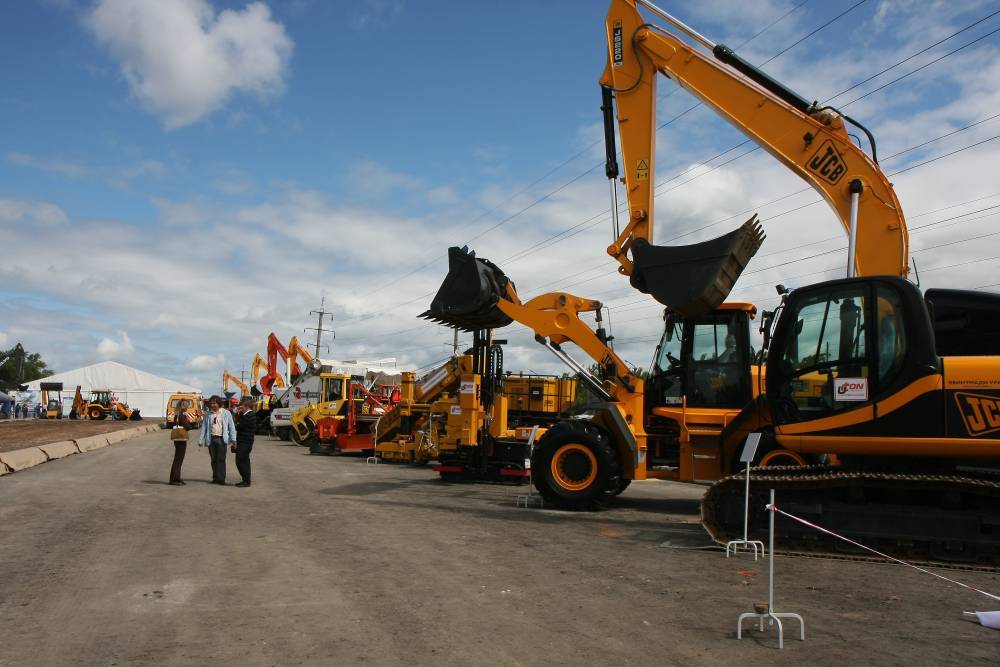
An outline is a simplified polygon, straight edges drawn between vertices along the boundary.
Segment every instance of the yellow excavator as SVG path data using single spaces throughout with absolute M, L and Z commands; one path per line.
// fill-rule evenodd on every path
M 630 218 L 608 250 L 633 285 L 665 305 L 665 330 L 649 382 L 645 382 L 612 350 L 601 321 L 602 303 L 557 291 L 523 302 L 501 268 L 461 248 L 449 249 L 450 271 L 424 317 L 468 330 L 492 329 L 516 321 L 534 329 L 537 339 L 579 373 L 601 400 L 591 407 L 591 418 L 562 421 L 543 435 L 532 459 L 533 480 L 541 495 L 555 505 L 580 509 L 606 503 L 632 480 L 653 477 L 691 481 L 717 481 L 702 502 L 703 522 L 716 540 L 727 541 L 742 533 L 742 480 L 731 476 L 747 432 L 762 432 L 761 456 L 808 465 L 763 468 L 754 473 L 752 531 L 763 526 L 764 489 L 777 488 L 784 506 L 862 542 L 935 559 L 1000 562 L 1000 322 L 1000 296 L 959 290 L 919 290 L 907 280 L 907 230 L 900 203 L 878 163 L 874 137 L 864 126 L 835 109 L 811 103 L 738 56 L 645 0 L 612 0 L 607 19 L 607 66 L 601 78 L 607 147 L 607 175 L 617 182 L 614 117 L 616 111 Z M 722 238 L 681 248 L 652 245 L 656 74 L 664 73 L 750 137 L 823 196 L 848 232 L 847 277 L 784 292 L 781 308 L 763 315 L 767 365 L 753 374 L 745 341 L 753 305 L 722 303 L 763 238 L 754 220 Z M 783 544 L 823 550 L 834 548 L 820 535 L 779 520 L 778 538 Z M 599 365 L 595 376 L 562 348 L 573 341 Z M 871 155 L 852 142 L 845 124 L 856 126 L 868 139 Z M 641 7 L 671 27 L 654 26 L 640 14 Z M 581 319 L 583 312 L 596 315 L 596 331 Z M 737 361 L 725 361 L 731 335 Z

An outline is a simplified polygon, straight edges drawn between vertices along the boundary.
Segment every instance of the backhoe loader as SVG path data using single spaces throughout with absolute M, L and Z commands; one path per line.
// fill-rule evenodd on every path
M 40 387 L 41 399 L 39 407 L 39 417 L 47 419 L 62 419 L 63 415 L 62 395 L 63 383 L 49 382 L 41 382 Z
M 759 456 L 814 465 L 766 468 L 755 472 L 752 532 L 763 526 L 764 489 L 776 487 L 785 507 L 869 545 L 940 559 L 1000 562 L 1000 356 L 1000 296 L 954 290 L 929 290 L 923 295 L 907 280 L 907 229 L 899 201 L 878 163 L 874 136 L 859 123 L 835 109 L 811 103 L 721 45 L 716 44 L 646 0 L 612 0 L 607 19 L 607 65 L 601 79 L 607 150 L 607 174 L 614 185 L 618 175 L 613 115 L 617 111 L 630 219 L 608 251 L 634 286 L 664 303 L 666 326 L 650 381 L 646 383 L 614 352 L 601 323 L 601 303 L 557 291 L 523 302 L 501 268 L 463 249 L 451 248 L 449 273 L 424 317 L 475 332 L 518 322 L 533 328 L 537 339 L 573 368 L 600 398 L 591 419 L 559 422 L 542 437 L 532 459 L 534 485 L 550 503 L 578 509 L 603 504 L 633 480 L 655 477 L 710 482 L 730 475 L 747 432 L 762 432 Z M 848 232 L 847 278 L 810 285 L 786 294 L 779 310 L 762 316 L 768 358 L 754 379 L 742 338 L 753 305 L 722 303 L 763 238 L 754 220 L 721 239 L 678 249 L 652 246 L 656 73 L 663 72 L 751 138 L 823 196 Z M 731 476 L 711 487 L 702 504 L 704 526 L 723 543 L 742 532 L 742 480 Z M 822 536 L 779 521 L 778 540 L 801 548 L 832 549 Z M 732 333 L 744 357 L 729 368 L 714 341 L 705 357 L 695 351 L 708 340 L 716 341 Z M 561 347 L 572 341 L 599 364 L 593 376 Z M 869 141 L 870 156 L 851 140 L 845 124 L 855 125 Z M 650 24 L 639 12 L 640 6 L 670 24 L 669 29 Z M 596 331 L 583 322 L 580 313 L 595 313 Z M 736 316 L 736 326 L 712 324 L 727 314 Z
M 80 386 L 77 386 L 72 409 L 72 418 L 83 416 L 92 420 L 103 420 L 110 417 L 115 420 L 125 420 L 138 421 L 142 419 L 139 409 L 131 409 L 127 403 L 120 401 L 111 389 L 95 389 L 91 390 L 89 399 L 84 398 Z

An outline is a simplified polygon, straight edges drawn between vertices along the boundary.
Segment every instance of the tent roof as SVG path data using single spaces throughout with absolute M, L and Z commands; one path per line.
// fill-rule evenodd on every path
M 39 391 L 41 382 L 63 382 L 64 389 L 73 390 L 78 385 L 87 389 L 98 388 L 108 388 L 119 391 L 148 391 L 201 393 L 199 390 L 187 384 L 165 378 L 113 361 L 106 361 L 57 374 L 27 383 L 31 391 Z

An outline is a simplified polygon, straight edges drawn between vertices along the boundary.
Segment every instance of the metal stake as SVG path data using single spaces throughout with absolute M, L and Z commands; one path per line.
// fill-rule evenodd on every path
M 769 625 L 777 625 L 779 649 L 783 649 L 783 628 L 780 618 L 789 618 L 798 620 L 800 627 L 800 640 L 805 641 L 804 619 L 798 614 L 785 612 L 781 613 L 774 611 L 774 545 L 775 505 L 775 491 L 771 488 L 770 495 L 770 503 L 767 508 L 770 512 L 769 539 L 769 548 L 770 554 L 769 567 L 768 599 L 766 612 L 761 611 L 749 612 L 741 614 L 738 619 L 737 636 L 738 640 L 742 638 L 742 622 L 746 619 L 757 618 L 759 631 L 764 632 L 764 621 L 767 620 Z

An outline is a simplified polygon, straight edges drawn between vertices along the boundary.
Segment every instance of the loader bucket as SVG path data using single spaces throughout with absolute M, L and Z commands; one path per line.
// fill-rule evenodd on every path
M 737 230 L 712 240 L 685 246 L 655 246 L 640 238 L 632 243 L 633 270 L 630 280 L 632 286 L 685 317 L 694 317 L 706 314 L 716 308 L 726 299 L 746 265 L 760 247 L 765 237 L 761 226 L 755 215 Z
M 451 247 L 449 251 L 449 271 L 428 309 L 420 317 L 467 331 L 500 328 L 512 323 L 512 319 L 497 308 L 496 304 L 505 294 L 509 279 L 495 264 L 484 259 L 476 258 L 474 253 L 465 248 Z

